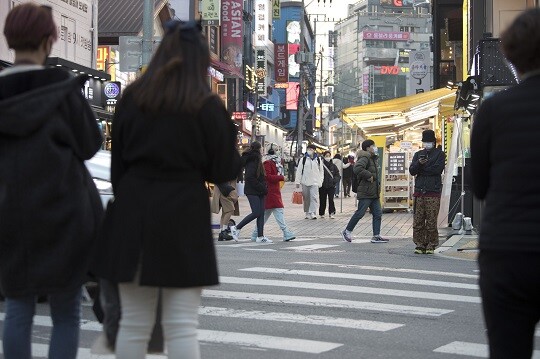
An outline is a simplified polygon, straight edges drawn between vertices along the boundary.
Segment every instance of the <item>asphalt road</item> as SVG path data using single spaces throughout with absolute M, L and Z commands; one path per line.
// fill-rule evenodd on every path
M 201 310 L 199 334 L 203 358 L 258 358 L 461 358 L 487 357 L 486 338 L 482 320 L 475 262 L 455 259 L 439 255 L 429 256 L 412 254 L 410 240 L 394 240 L 387 244 L 371 244 L 364 240 L 347 243 L 336 237 L 323 236 L 319 237 L 301 237 L 289 243 L 256 244 L 244 238 L 239 242 L 217 242 L 217 247 L 222 285 L 204 291 Z M 79 358 L 113 358 L 105 355 L 91 355 L 89 349 L 99 334 L 99 328 L 89 306 L 84 306 Z M 45 357 L 50 327 L 47 305 L 38 303 L 36 323 L 32 337 L 36 357 Z M 4 304 L 0 302 L 0 319 L 3 319 Z

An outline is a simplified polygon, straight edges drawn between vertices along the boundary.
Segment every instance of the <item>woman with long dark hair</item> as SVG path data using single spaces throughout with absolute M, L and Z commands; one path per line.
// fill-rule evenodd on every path
M 244 191 L 251 207 L 252 213 L 247 216 L 237 225 L 231 227 L 231 233 L 234 239 L 238 241 L 239 231 L 246 225 L 256 219 L 257 221 L 257 234 L 256 243 L 273 243 L 273 241 L 263 235 L 264 225 L 265 199 L 268 192 L 264 166 L 262 162 L 261 144 L 256 141 L 250 145 L 249 149 L 242 154 L 242 158 L 245 168 L 245 187 Z
M 127 88 L 116 109 L 112 134 L 112 158 L 111 177 L 115 197 L 114 208 L 107 211 L 106 221 L 108 225 L 93 271 L 98 276 L 119 284 L 122 315 L 116 346 L 117 358 L 133 359 L 144 358 L 154 323 L 159 292 L 162 299 L 162 323 L 169 358 L 201 358 L 197 337 L 198 313 L 202 287 L 218 284 L 217 266 L 211 227 L 209 202 L 205 182 L 223 183 L 236 178 L 241 162 L 236 146 L 236 130 L 220 98 L 212 93 L 207 83 L 207 74 L 210 58 L 207 42 L 201 32 L 200 23 L 173 21 L 167 24 L 162 41 L 145 73 Z

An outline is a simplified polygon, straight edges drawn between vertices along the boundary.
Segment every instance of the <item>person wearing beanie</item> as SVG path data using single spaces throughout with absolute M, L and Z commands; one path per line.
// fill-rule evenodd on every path
M 283 241 L 287 242 L 296 238 L 293 232 L 288 227 L 285 222 L 284 215 L 284 207 L 281 192 L 281 182 L 285 180 L 283 173 L 283 167 L 279 156 L 275 154 L 274 148 L 269 148 L 266 158 L 263 164 L 265 171 L 265 175 L 268 187 L 268 193 L 265 201 L 264 222 L 265 225 L 269 218 L 273 214 L 275 219 L 283 233 Z M 258 234 L 255 228 L 251 235 L 251 240 L 255 242 Z
M 373 217 L 372 225 L 373 231 L 372 243 L 387 243 L 389 240 L 380 236 L 381 223 L 382 219 L 382 210 L 380 202 L 380 182 L 377 162 L 378 158 L 378 149 L 373 140 L 369 140 L 362 141 L 361 148 L 357 153 L 357 160 L 353 168 L 353 175 L 357 177 L 358 181 L 357 193 L 358 207 L 345 228 L 341 233 L 343 240 L 349 242 L 353 241 L 352 232 L 359 221 L 365 214 L 368 207 Z
M 316 214 L 318 207 L 319 189 L 322 185 L 324 175 L 323 171 L 322 162 L 315 152 L 316 148 L 312 143 L 307 148 L 306 154 L 299 161 L 295 178 L 296 188 L 302 188 L 303 202 L 304 210 L 306 219 L 318 219 Z
M 415 153 L 409 168 L 410 175 L 415 176 L 414 195 L 413 240 L 416 246 L 414 253 L 421 254 L 433 254 L 435 249 L 439 244 L 437 222 L 440 204 L 442 188 L 442 180 L 441 176 L 444 169 L 446 156 L 442 149 L 436 147 L 436 140 L 434 130 L 426 130 L 422 132 L 422 143 L 423 149 Z

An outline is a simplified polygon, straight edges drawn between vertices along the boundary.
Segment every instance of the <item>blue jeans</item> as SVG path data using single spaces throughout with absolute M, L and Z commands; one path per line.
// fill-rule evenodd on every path
M 285 222 L 284 215 L 284 208 L 274 208 L 265 210 L 264 217 L 264 223 L 266 223 L 272 214 L 273 214 L 279 227 L 283 231 L 284 239 L 288 239 L 294 236 L 293 232 L 288 228 Z M 257 228 L 255 228 L 251 234 L 251 238 L 254 242 L 257 237 Z
M 373 217 L 372 225 L 373 229 L 373 235 L 375 236 L 380 234 L 381 223 L 382 219 L 382 210 L 379 198 L 375 198 L 371 199 L 358 199 L 358 208 L 353 215 L 350 220 L 346 228 L 348 231 L 352 232 L 357 224 L 363 217 L 368 207 L 369 207 Z
M 250 205 L 252 213 L 247 216 L 236 226 L 239 230 L 249 223 L 255 219 L 257 220 L 257 228 L 258 236 L 261 237 L 263 236 L 264 223 L 265 201 L 265 196 L 250 195 L 246 195 Z
M 79 329 L 81 313 L 80 307 L 81 299 L 81 288 L 67 292 L 49 295 L 50 308 L 53 325 L 49 349 L 48 359 L 76 359 L 79 341 Z M 31 344 L 32 326 L 37 296 L 24 296 L 26 297 L 6 298 L 6 313 L 3 330 L 3 350 L 5 359 L 31 359 Z

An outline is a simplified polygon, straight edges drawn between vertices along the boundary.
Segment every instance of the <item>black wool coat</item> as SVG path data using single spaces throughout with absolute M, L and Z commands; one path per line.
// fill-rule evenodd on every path
M 92 267 L 92 274 L 116 282 L 132 282 L 140 266 L 140 285 L 166 287 L 197 287 L 218 284 L 218 274 L 215 251 L 211 229 L 210 206 L 205 182 L 222 183 L 236 178 L 242 164 L 236 146 L 236 129 L 220 99 L 215 96 L 209 97 L 197 114 L 183 113 L 141 113 L 128 92 L 118 104 L 113 121 L 112 140 L 111 178 L 115 197 L 114 210 L 106 212 L 104 235 L 100 239 L 99 252 Z
M 540 135 L 540 75 L 536 75 L 509 89 L 502 91 L 483 101 L 474 119 L 471 137 L 471 182 L 474 196 L 485 201 L 479 239 L 480 250 L 486 250 L 540 253 L 540 238 L 538 227 L 540 216 L 540 189 L 539 185 L 540 171 L 539 161 L 540 155 L 540 147 L 537 142 Z
M 73 289 L 81 285 L 86 279 L 89 264 L 103 210 L 96 188 L 84 164 L 84 160 L 90 159 L 100 148 L 102 139 L 95 117 L 81 91 L 87 77 L 74 77 L 61 69 L 37 69 L 13 73 L 21 65 L 0 74 L 0 287 L 7 297 L 55 293 Z
M 253 152 L 248 150 L 242 154 L 242 161 L 245 167 L 245 184 L 244 193 L 247 195 L 252 195 L 263 196 L 267 195 L 268 191 L 267 184 L 264 171 L 264 167 L 262 163 L 260 153 Z
M 444 171 L 446 159 L 445 153 L 439 148 L 434 148 L 430 150 L 423 149 L 415 153 L 411 162 L 409 169 L 409 173 L 414 176 L 416 176 L 414 188 L 416 192 L 424 194 L 428 192 L 437 193 L 442 193 L 442 172 Z M 425 164 L 419 163 L 420 155 L 425 155 L 428 160 Z

